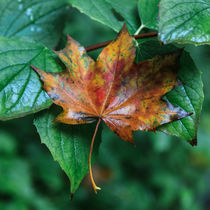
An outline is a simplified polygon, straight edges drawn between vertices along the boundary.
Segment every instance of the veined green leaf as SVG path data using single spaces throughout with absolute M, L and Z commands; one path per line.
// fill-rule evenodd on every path
M 179 78 L 183 84 L 179 86 L 169 93 L 167 95 L 167 99 L 173 104 L 180 107 L 186 111 L 193 114 L 190 116 L 174 122 L 162 126 L 158 129 L 168 134 L 173 135 L 192 142 L 193 145 L 197 143 L 197 133 L 199 117 L 201 112 L 204 97 L 203 92 L 203 84 L 201 78 L 201 73 L 196 67 L 188 53 L 184 52 L 181 58 L 181 67 L 178 74 Z
M 64 20 L 66 12 L 66 6 L 68 5 L 65 0 L 44 0 L 46 1 L 38 0 L 0 0 L 0 15 L 1 13 L 0 22 L 0 36 L 4 36 L 9 38 L 12 37 L 27 36 L 34 39 L 42 42 L 50 47 L 54 47 L 56 44 L 62 33 L 62 29 L 64 26 Z
M 160 39 L 165 43 L 167 43 L 175 41 L 181 43 L 193 43 L 198 45 L 201 44 L 210 44 L 210 0 L 160 0 L 160 12 L 159 33 Z
M 118 32 L 119 32 L 122 27 L 124 21 L 125 22 L 126 22 L 128 28 L 131 33 L 133 33 L 137 30 L 138 24 L 139 26 L 138 21 L 135 16 L 135 11 L 137 4 L 136 0 L 71 0 L 72 6 L 75 7 L 87 15 L 91 18 L 104 24 L 110 27 L 114 30 Z
M 90 144 L 94 131 L 96 125 L 95 123 L 79 125 L 68 125 L 51 121 L 58 115 L 50 110 L 46 112 L 37 114 L 34 123 L 41 138 L 42 143 L 46 145 L 50 151 L 53 157 L 60 165 L 69 178 L 71 183 L 71 193 L 75 192 L 84 177 L 88 172 L 88 160 L 89 154 Z M 95 141 L 95 147 L 93 151 L 94 157 L 98 152 L 98 150 L 101 138 L 101 129 L 99 129 Z
M 50 50 L 45 47 L 41 44 L 36 42 L 29 41 L 28 39 L 18 38 L 10 39 L 2 37 L 0 39 L 0 119 L 3 120 L 20 117 L 49 107 L 52 103 L 51 99 L 48 96 L 45 91 L 42 90 L 42 85 L 38 76 L 31 68 L 30 65 L 32 64 L 36 66 L 47 71 L 58 71 L 62 69 L 55 60 L 56 55 Z
M 158 30 L 158 15 L 159 7 L 158 7 L 160 0 L 139 0 L 138 3 L 138 9 L 141 20 L 141 28 L 146 27 L 146 28 L 150 28 L 156 30 Z

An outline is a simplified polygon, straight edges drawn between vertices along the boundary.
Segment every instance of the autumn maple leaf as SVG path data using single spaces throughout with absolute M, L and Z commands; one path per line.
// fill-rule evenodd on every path
M 63 50 L 56 52 L 67 68 L 65 71 L 58 73 L 48 73 L 35 67 L 33 67 L 40 76 L 44 83 L 44 88 L 52 99 L 54 103 L 62 107 L 64 111 L 54 121 L 70 124 L 90 123 L 98 120 L 95 132 L 92 140 L 89 158 L 89 167 L 92 184 L 95 191 L 99 189 L 95 184 L 92 174 L 91 165 L 91 154 L 94 140 L 100 121 L 103 120 L 108 126 L 113 131 L 124 140 L 133 143 L 133 131 L 137 130 L 146 131 L 153 131 L 161 125 L 190 115 L 180 108 L 176 107 L 162 99 L 163 96 L 177 85 L 177 72 L 180 65 L 179 58 L 182 50 L 164 55 L 159 55 L 150 60 L 147 60 L 136 64 L 134 61 L 136 52 L 135 41 L 129 34 L 125 25 L 124 25 L 116 40 L 111 42 L 108 46 L 103 49 L 96 61 L 89 57 L 84 48 L 76 41 L 69 37 L 66 46 Z

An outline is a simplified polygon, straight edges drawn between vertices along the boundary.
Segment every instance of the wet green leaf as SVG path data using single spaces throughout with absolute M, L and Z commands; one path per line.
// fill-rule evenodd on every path
M 201 44 L 210 44 L 210 0 L 160 0 L 160 12 L 159 33 L 160 39 L 165 43 L 167 43 L 175 41 L 181 43 L 193 43 L 198 45 Z
M 12 37 L 27 36 L 34 39 L 42 42 L 50 47 L 55 47 L 56 44 L 62 33 L 62 30 L 64 26 L 64 20 L 66 12 L 66 6 L 68 5 L 65 0 L 53 0 L 49 1 L 35 0 L 1 0 L 0 3 L 1 12 L 0 23 L 0 36 L 4 36 L 9 38 Z
M 1 37 L 0 40 L 0 119 L 3 120 L 20 117 L 29 114 L 33 113 L 46 108 L 50 106 L 52 102 L 46 93 L 42 89 L 42 85 L 37 74 L 31 69 L 30 65 L 32 64 L 38 66 L 42 69 L 49 71 L 58 71 L 62 69 L 55 60 L 56 55 L 50 50 L 43 46 L 42 44 L 28 40 L 29 39 L 18 38 L 10 39 Z

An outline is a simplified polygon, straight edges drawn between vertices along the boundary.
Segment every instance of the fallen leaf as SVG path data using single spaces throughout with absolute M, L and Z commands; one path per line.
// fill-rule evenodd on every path
M 56 52 L 67 68 L 65 71 L 57 73 L 48 73 L 35 67 L 33 67 L 40 76 L 44 83 L 44 88 L 52 99 L 54 103 L 62 107 L 64 111 L 54 121 L 70 124 L 90 123 L 98 119 L 98 123 L 92 140 L 89 159 L 90 174 L 93 187 L 96 192 L 98 188 L 95 184 L 92 176 L 91 165 L 91 153 L 95 135 L 101 119 L 109 126 L 109 128 L 124 140 L 134 144 L 132 132 L 136 130 L 147 131 L 154 131 L 158 126 L 190 115 L 190 114 L 162 99 L 165 94 L 171 90 L 178 84 L 177 77 L 177 73 L 179 66 L 179 58 L 182 50 L 177 51 L 169 54 L 159 55 L 151 59 L 136 64 L 135 61 L 136 50 L 135 41 L 129 34 L 125 25 L 124 25 L 116 40 L 111 42 L 108 46 L 103 49 L 96 61 L 89 57 L 84 48 L 76 41 L 69 37 L 66 46 L 63 50 Z

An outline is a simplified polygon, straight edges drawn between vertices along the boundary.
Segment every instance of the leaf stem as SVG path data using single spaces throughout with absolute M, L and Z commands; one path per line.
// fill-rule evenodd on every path
M 143 23 L 141 26 L 140 24 L 140 26 L 137 30 L 134 35 L 138 35 L 140 32 L 145 26 Z
M 101 48 L 107 46 L 111 41 L 112 43 L 112 40 L 108 40 L 110 41 L 107 41 L 93 45 L 86 47 L 86 51 L 88 52 Z M 155 31 L 155 32 L 146 33 L 137 35 L 133 35 L 134 38 L 137 39 L 141 39 L 145 38 L 154 37 L 158 35 L 158 32 Z
M 91 165 L 91 157 L 93 148 L 94 142 L 98 128 L 101 121 L 101 118 L 99 118 L 95 129 L 94 134 L 92 138 L 90 149 L 89 156 L 89 170 L 91 182 L 93 188 L 96 194 L 97 192 L 97 190 L 101 190 L 101 188 L 96 185 L 93 177 Z

